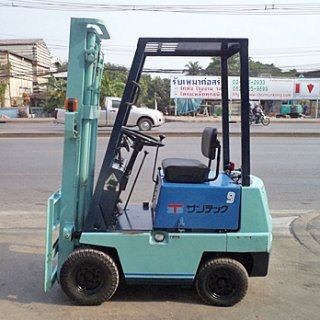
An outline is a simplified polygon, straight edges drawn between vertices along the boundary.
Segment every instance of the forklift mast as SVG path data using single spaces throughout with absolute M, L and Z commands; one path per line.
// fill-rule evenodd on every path
M 45 290 L 49 289 L 55 280 L 57 272 L 62 263 L 74 248 L 74 243 L 72 239 L 72 235 L 83 228 L 83 224 L 88 211 L 92 196 L 95 164 L 97 129 L 97 121 L 100 109 L 99 103 L 100 95 L 100 87 L 104 64 L 101 49 L 101 39 L 109 39 L 109 35 L 103 22 L 96 19 L 71 18 L 68 69 L 67 97 L 65 106 L 67 110 L 65 118 L 63 168 L 61 189 L 51 196 L 48 200 L 45 281 Z M 53 230 L 59 228 L 58 241 L 52 245 Z M 57 267 L 53 271 L 53 266 L 58 250 L 59 250 Z

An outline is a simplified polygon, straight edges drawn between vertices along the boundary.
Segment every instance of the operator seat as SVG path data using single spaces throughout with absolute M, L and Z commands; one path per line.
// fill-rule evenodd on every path
M 203 164 L 201 161 L 193 159 L 169 158 L 162 160 L 162 167 L 164 174 L 165 180 L 169 182 L 182 183 L 201 183 L 209 181 L 209 176 L 211 164 L 211 161 L 215 159 L 216 153 L 216 149 L 220 142 L 217 139 L 217 129 L 212 127 L 207 127 L 203 130 L 201 144 L 201 149 L 203 156 L 207 157 L 209 161 L 208 165 Z

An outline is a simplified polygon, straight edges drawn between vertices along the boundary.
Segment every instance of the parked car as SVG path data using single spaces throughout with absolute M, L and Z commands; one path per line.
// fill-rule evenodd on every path
M 148 131 L 152 129 L 152 127 L 161 126 L 165 121 L 163 113 L 157 110 L 150 109 L 146 107 L 139 107 L 132 105 L 127 123 L 127 126 L 132 126 L 130 127 L 138 126 L 139 130 L 144 131 Z M 113 126 L 117 115 L 121 100 L 121 98 L 117 97 L 105 97 L 104 104 L 101 108 L 100 115 L 98 121 L 98 126 Z M 63 109 L 57 108 L 55 113 L 56 123 L 64 123 L 65 115 L 65 110 Z

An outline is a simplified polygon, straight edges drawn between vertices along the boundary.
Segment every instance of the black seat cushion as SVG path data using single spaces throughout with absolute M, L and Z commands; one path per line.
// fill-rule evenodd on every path
M 188 159 L 173 158 L 169 158 L 162 161 L 162 166 L 164 173 L 165 178 L 168 182 L 187 183 L 201 183 L 207 180 L 210 170 L 208 167 L 198 160 Z

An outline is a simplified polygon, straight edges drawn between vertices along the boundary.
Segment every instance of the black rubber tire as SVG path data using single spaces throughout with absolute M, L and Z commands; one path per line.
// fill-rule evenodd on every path
M 110 299 L 114 295 L 119 283 L 119 274 L 117 266 L 111 257 L 105 253 L 98 250 L 87 248 L 81 248 L 71 253 L 62 266 L 60 274 L 60 283 L 63 290 L 73 301 L 80 305 L 98 305 L 105 301 Z
M 248 275 L 246 270 L 243 265 L 234 259 L 226 258 L 217 258 L 205 262 L 199 269 L 196 279 L 196 288 L 199 296 L 206 304 L 217 306 L 232 306 L 242 300 L 246 294 L 248 287 Z
M 138 124 L 137 124 L 139 128 L 140 131 L 150 131 L 152 128 L 152 121 L 148 118 L 141 118 L 140 120 L 139 118 Z
M 263 121 L 261 121 L 264 126 L 268 126 L 270 123 L 270 119 L 265 117 L 261 120 Z

